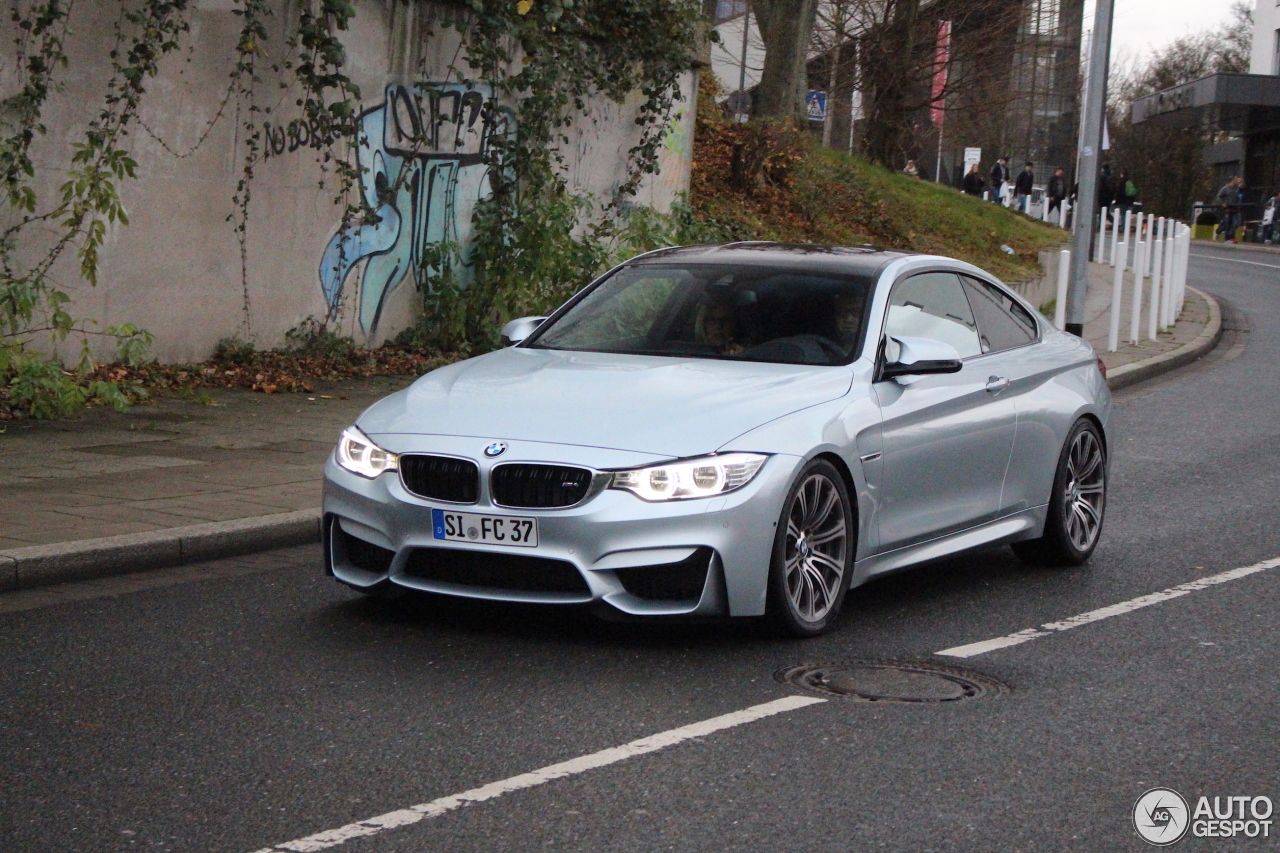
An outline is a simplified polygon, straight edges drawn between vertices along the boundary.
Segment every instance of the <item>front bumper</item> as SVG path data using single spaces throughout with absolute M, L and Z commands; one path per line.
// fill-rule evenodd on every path
M 600 602 L 630 615 L 763 615 L 771 553 L 783 501 L 801 458 L 772 455 L 749 485 L 721 497 L 650 504 L 625 491 L 604 490 L 575 507 L 560 509 L 512 509 L 492 505 L 487 486 L 492 462 L 474 454 L 476 438 L 381 436 L 374 439 L 394 452 L 434 452 L 460 456 L 465 448 L 481 469 L 480 500 L 465 506 L 423 499 L 408 492 L 394 471 L 371 480 L 346 472 L 330 457 L 324 473 L 325 568 L 341 582 L 363 589 L 387 582 L 409 588 L 480 599 L 565 604 Z M 538 518 L 539 544 L 535 549 L 435 540 L 431 509 Z M 656 461 L 596 448 L 514 442 L 500 461 L 552 462 L 601 469 Z M 474 571 L 428 576 L 417 569 L 424 557 L 440 553 L 421 549 L 445 549 L 451 565 L 470 566 Z M 695 596 L 688 584 L 662 584 L 681 567 L 703 567 L 705 578 Z M 568 569 L 565 563 L 581 576 L 581 585 L 538 583 L 539 566 L 567 573 Z M 531 583 L 488 582 L 509 567 Z

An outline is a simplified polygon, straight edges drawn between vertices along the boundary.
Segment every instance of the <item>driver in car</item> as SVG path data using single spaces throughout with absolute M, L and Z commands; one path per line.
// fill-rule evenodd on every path
M 699 325 L 701 326 L 701 341 L 716 346 L 720 355 L 737 355 L 743 352 L 744 346 L 738 339 L 738 321 L 732 305 L 726 300 L 716 300 L 703 307 Z

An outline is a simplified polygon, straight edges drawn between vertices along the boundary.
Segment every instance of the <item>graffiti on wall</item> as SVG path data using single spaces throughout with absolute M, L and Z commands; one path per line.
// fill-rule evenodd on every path
M 347 278 L 362 261 L 357 318 L 366 335 L 375 333 L 388 296 L 408 277 L 420 288 L 430 287 L 422 260 L 425 247 L 440 241 L 467 241 L 474 204 L 489 194 L 488 169 L 484 162 L 488 141 L 510 128 L 510 113 L 493 106 L 487 90 L 458 84 L 420 83 L 409 86 L 395 84 L 387 86 L 385 102 L 361 114 L 357 149 L 361 194 L 377 215 L 377 221 L 353 223 L 337 231 L 326 248 L 319 269 L 320 284 L 331 313 L 341 303 Z

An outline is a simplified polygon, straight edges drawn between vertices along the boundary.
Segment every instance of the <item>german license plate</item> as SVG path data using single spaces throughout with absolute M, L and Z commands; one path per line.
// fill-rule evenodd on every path
M 436 540 L 456 541 L 529 547 L 536 547 L 538 543 L 537 519 L 506 516 L 494 516 L 433 509 L 433 535 Z

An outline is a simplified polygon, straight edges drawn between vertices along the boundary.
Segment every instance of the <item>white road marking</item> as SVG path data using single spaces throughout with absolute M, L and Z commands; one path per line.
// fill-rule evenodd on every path
M 1198 254 L 1189 254 L 1189 257 L 1208 259 L 1259 266 L 1276 269 L 1280 269 L 1280 266 L 1236 259 Z
M 1127 613 L 1213 586 L 1251 575 L 1280 565 L 1280 557 L 1181 584 L 1159 592 L 1146 595 L 1075 616 L 1061 621 L 1049 623 L 1005 636 L 942 650 L 934 654 L 950 657 L 967 658 L 1020 644 L 1042 637 Z
M 487 801 L 511 792 L 532 787 L 662 749 L 695 738 L 778 714 L 827 701 L 818 697 L 790 696 L 663 732 L 616 747 L 603 750 L 442 798 L 262 849 L 254 853 L 311 853 L 340 845 L 351 839 L 370 836 L 432 818 L 471 804 Z

